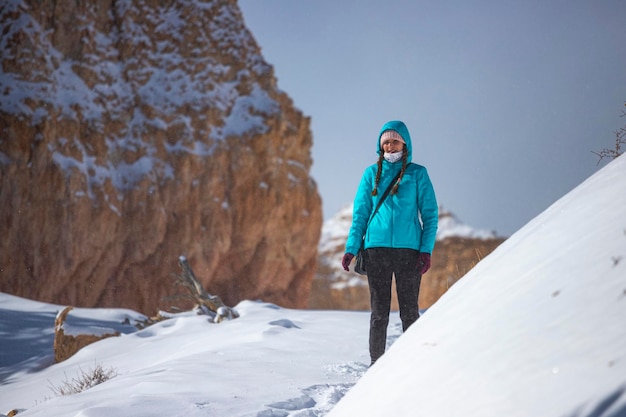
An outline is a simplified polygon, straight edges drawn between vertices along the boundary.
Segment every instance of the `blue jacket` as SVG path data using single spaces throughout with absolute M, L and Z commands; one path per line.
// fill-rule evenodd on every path
M 415 249 L 421 252 L 432 253 L 438 226 L 438 206 L 433 187 L 425 167 L 410 162 L 412 157 L 412 142 L 407 128 L 402 121 L 392 121 L 383 125 L 377 139 L 377 152 L 380 156 L 383 152 L 380 143 L 380 137 L 385 130 L 396 130 L 404 139 L 407 147 L 408 155 L 406 170 L 396 194 L 389 194 L 367 227 L 368 221 L 379 200 L 391 182 L 402 168 L 402 161 L 393 163 L 383 160 L 382 169 L 377 196 L 372 196 L 378 165 L 374 164 L 365 169 L 354 200 L 352 224 L 346 244 L 346 253 L 357 254 L 364 236 L 364 248 L 382 247 Z

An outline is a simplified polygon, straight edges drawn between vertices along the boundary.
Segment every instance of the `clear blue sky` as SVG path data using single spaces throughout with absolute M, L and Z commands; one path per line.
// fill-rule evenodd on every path
M 376 138 L 383 123 L 394 118 L 406 121 L 414 143 L 413 161 L 427 166 L 440 203 L 470 226 L 492 230 L 509 236 L 604 165 L 592 152 L 614 146 L 614 131 L 626 123 L 626 118 L 619 118 L 626 101 L 626 1 L 622 0 L 379 0 L 238 0 L 247 26 L 252 31 L 267 62 L 274 66 L 279 88 L 287 92 L 299 109 L 312 120 L 314 166 L 311 173 L 320 188 L 325 220 L 352 201 L 364 168 L 376 160 Z

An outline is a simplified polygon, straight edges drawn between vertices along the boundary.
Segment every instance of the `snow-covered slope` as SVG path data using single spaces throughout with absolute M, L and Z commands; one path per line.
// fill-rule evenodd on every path
M 329 415 L 333 417 L 354 416 L 446 416 L 542 417 L 625 416 L 626 409 L 626 156 L 621 156 L 557 202 L 511 237 L 446 293 L 390 350 L 357 384 Z

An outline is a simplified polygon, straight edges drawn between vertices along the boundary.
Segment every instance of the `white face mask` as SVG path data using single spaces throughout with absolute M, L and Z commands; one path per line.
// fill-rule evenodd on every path
M 392 153 L 386 153 L 385 151 L 384 156 L 385 160 L 386 160 L 391 163 L 394 163 L 398 161 L 402 158 L 403 154 L 402 150 L 398 152 Z

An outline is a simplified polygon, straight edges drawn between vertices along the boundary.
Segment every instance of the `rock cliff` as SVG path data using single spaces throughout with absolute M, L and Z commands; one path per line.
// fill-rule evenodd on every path
M 440 208 L 439 217 L 439 227 L 435 248 L 433 252 L 431 269 L 422 278 L 419 301 L 420 309 L 428 308 L 433 304 L 455 283 L 460 279 L 483 258 L 490 253 L 505 240 L 494 232 L 475 229 L 463 223 L 450 211 Z M 340 211 L 337 215 L 324 223 L 319 249 L 319 258 L 318 269 L 313 284 L 309 304 L 309 308 L 320 309 L 370 310 L 370 303 L 366 277 L 357 274 L 352 271 L 346 273 L 341 266 L 341 260 L 352 219 L 352 207 L 350 206 Z M 397 311 L 397 298 L 393 289 L 392 308 Z
M 310 176 L 312 138 L 309 121 L 277 86 L 275 75 L 246 26 L 235 0 L 116 0 L 59 2 L 51 0 L 6 0 L 0 8 L 0 192 L 0 291 L 43 301 L 87 307 L 104 306 L 126 307 L 149 312 L 171 306 L 162 299 L 177 292 L 172 286 L 179 255 L 185 255 L 207 290 L 232 305 L 240 300 L 260 298 L 289 307 L 305 307 L 317 261 L 317 250 L 322 222 L 321 203 L 316 185 Z

